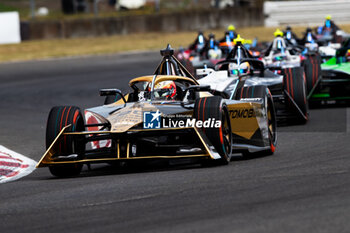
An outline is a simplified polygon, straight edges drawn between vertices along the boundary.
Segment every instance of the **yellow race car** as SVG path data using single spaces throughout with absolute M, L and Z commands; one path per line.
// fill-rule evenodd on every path
M 160 51 L 163 57 L 154 74 L 132 79 L 129 83 L 131 91 L 124 95 L 117 89 L 108 89 L 100 90 L 100 94 L 106 98 L 105 104 L 101 106 L 87 109 L 83 112 L 76 106 L 60 106 L 52 108 L 48 117 L 46 133 L 46 142 L 47 150 L 36 167 L 49 167 L 50 172 L 56 177 L 77 176 L 81 171 L 83 164 L 141 161 L 154 160 L 171 160 L 188 159 L 205 164 L 227 164 L 230 160 L 233 153 L 238 152 L 248 155 L 252 153 L 264 153 L 271 154 L 275 151 L 276 141 L 276 120 L 272 97 L 268 90 L 265 86 L 257 86 L 254 93 L 244 88 L 238 88 L 231 90 L 241 96 L 239 100 L 229 100 L 215 94 L 208 85 L 199 85 L 198 81 L 181 65 L 173 55 L 173 51 L 169 46 L 164 50 Z

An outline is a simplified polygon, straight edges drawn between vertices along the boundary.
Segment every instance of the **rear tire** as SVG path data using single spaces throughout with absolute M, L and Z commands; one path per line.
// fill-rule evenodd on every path
M 232 140 L 231 125 L 228 110 L 226 105 L 223 101 L 221 97 L 217 96 L 211 96 L 213 97 L 208 97 L 197 99 L 195 103 L 194 110 L 194 118 L 198 120 L 206 121 L 208 119 L 212 118 L 215 120 L 221 120 L 221 128 L 204 128 L 202 129 L 207 137 L 221 157 L 219 160 L 219 164 L 225 165 L 229 163 L 231 157 L 232 149 Z
M 53 142 L 57 136 L 66 125 L 71 125 L 67 131 L 74 132 L 79 132 L 84 130 L 84 120 L 81 112 L 79 108 L 74 106 L 60 106 L 58 107 L 53 107 L 50 112 L 47 123 L 46 134 L 46 149 L 48 149 Z M 56 156 L 66 156 L 72 154 L 78 154 L 78 158 L 83 155 L 85 148 L 84 142 L 80 142 L 75 140 L 70 136 L 64 136 L 61 141 L 57 143 L 57 145 L 59 152 Z M 75 176 L 80 174 L 82 168 L 82 164 L 76 163 L 77 164 L 52 165 L 48 167 L 52 175 L 59 177 L 64 177 Z
M 321 59 L 320 55 L 308 55 L 306 59 L 302 62 L 302 66 L 304 67 L 305 76 L 306 80 L 307 94 L 309 94 L 317 82 L 321 74 Z
M 287 95 L 285 95 L 286 103 L 286 108 L 294 114 L 295 114 L 295 123 L 300 124 L 305 124 L 308 120 L 308 104 L 306 92 L 306 80 L 304 71 L 302 67 L 297 67 L 295 68 L 287 68 L 283 70 L 284 76 L 283 82 L 284 86 L 284 90 L 287 92 L 297 105 L 301 111 L 301 112 L 297 109 L 295 105 L 290 99 Z

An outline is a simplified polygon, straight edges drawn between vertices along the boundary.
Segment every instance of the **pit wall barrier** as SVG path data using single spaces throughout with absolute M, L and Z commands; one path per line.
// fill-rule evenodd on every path
M 54 39 L 92 37 L 101 36 L 120 35 L 134 33 L 157 32 L 173 32 L 184 31 L 203 30 L 220 28 L 224 28 L 231 24 L 237 27 L 254 26 L 260 26 L 264 25 L 263 6 L 257 6 L 233 7 L 222 10 L 195 10 L 176 13 L 160 14 L 133 16 L 125 16 L 106 18 L 95 18 L 68 20 L 57 20 L 45 21 L 41 20 L 21 21 L 21 34 L 22 40 Z

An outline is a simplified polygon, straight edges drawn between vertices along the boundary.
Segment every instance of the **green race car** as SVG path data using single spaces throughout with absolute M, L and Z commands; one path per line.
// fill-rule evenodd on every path
M 315 82 L 312 89 L 308 94 L 309 104 L 313 106 L 321 104 L 346 103 L 350 103 L 350 63 L 347 58 L 342 56 L 343 57 L 334 57 L 329 60 L 321 65 L 322 76 L 319 78 L 314 80 Z

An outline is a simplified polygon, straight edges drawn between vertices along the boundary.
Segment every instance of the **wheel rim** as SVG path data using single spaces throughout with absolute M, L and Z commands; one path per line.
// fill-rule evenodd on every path
M 276 136 L 275 131 L 276 133 L 275 117 L 271 109 L 270 102 L 271 101 L 268 101 L 267 108 L 267 112 L 268 130 L 269 136 L 271 149 L 275 150 L 274 149 L 275 143 L 275 138 Z
M 231 136 L 232 138 L 230 126 L 229 119 L 227 115 L 225 110 L 223 108 L 222 113 L 222 128 L 221 128 L 223 139 L 223 147 L 226 157 L 227 155 L 227 158 L 231 151 Z

